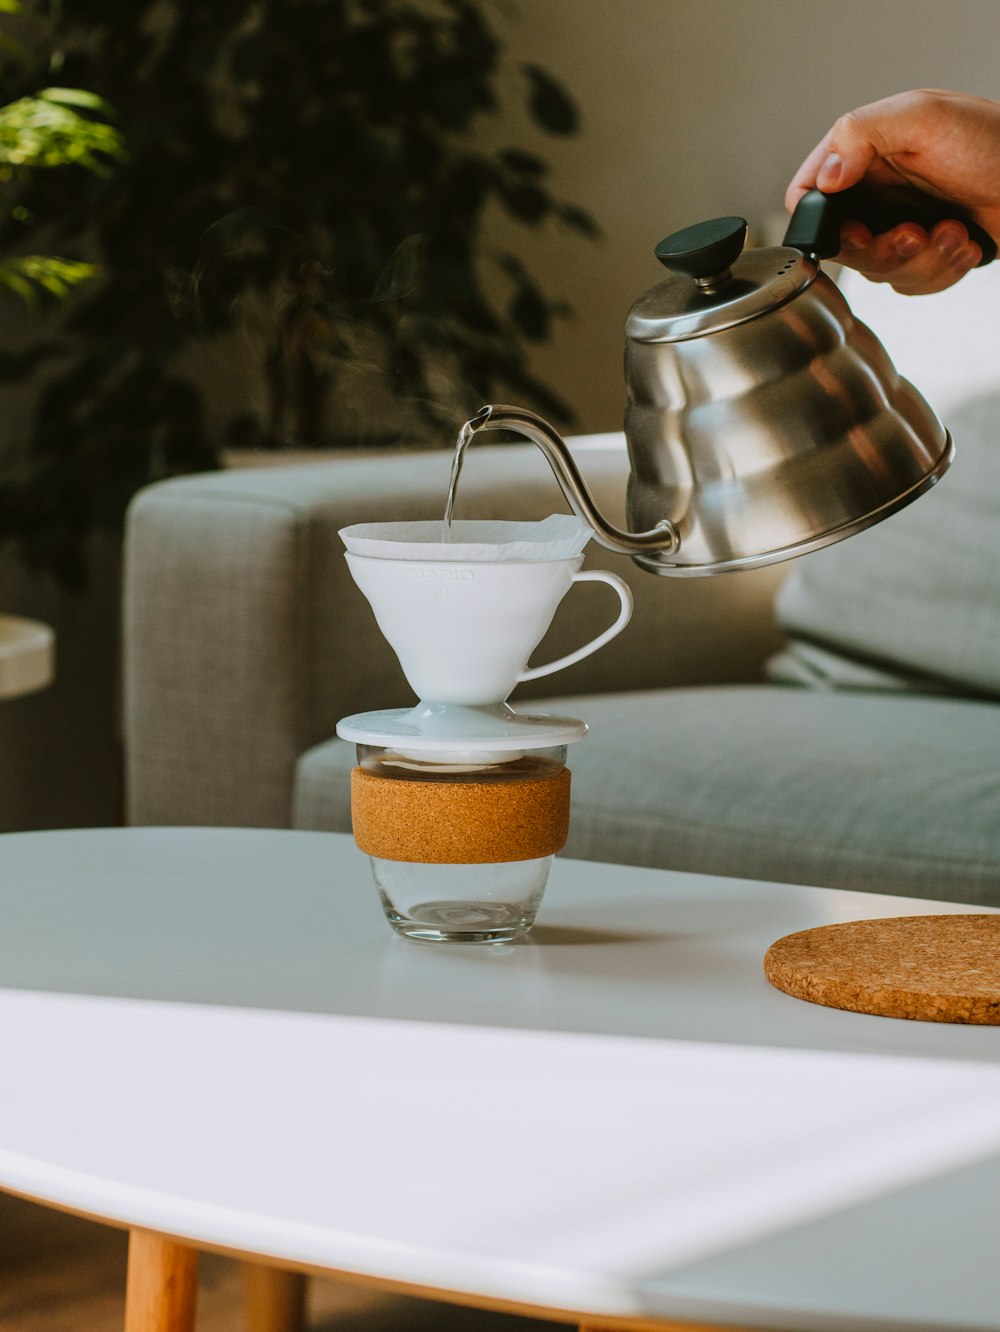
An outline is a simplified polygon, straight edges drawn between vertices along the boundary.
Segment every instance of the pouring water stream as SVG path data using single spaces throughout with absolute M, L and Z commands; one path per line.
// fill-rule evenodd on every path
M 476 431 L 479 416 L 464 423 L 458 434 L 451 469 L 443 521 L 441 539 L 444 544 L 450 543 L 452 539 L 452 523 L 457 489 L 466 451 Z

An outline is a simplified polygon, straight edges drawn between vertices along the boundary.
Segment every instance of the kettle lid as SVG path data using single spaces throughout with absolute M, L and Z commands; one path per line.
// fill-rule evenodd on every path
M 671 342 L 703 336 L 740 324 L 789 301 L 812 283 L 820 268 L 812 256 L 789 246 L 744 249 L 747 233 L 747 220 L 735 216 L 707 220 L 671 234 L 656 246 L 655 255 L 671 272 L 671 276 L 645 293 L 633 306 L 625 323 L 628 338 L 643 342 Z

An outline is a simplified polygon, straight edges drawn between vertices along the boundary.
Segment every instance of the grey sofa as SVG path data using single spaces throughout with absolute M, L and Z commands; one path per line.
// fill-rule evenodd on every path
M 971 404 L 951 419 L 959 459 L 940 486 L 894 519 L 853 539 L 785 566 L 699 581 L 653 577 L 591 543 L 587 563 L 624 572 L 636 593 L 636 617 L 615 643 L 576 666 L 530 687 L 530 697 L 589 722 L 590 735 L 572 750 L 572 824 L 567 856 L 1000 905 L 1000 398 Z M 339 716 L 412 701 L 412 695 L 345 566 L 337 530 L 351 522 L 439 515 L 450 457 L 443 453 L 348 457 L 303 466 L 238 469 L 157 484 L 139 495 L 128 516 L 124 607 L 124 712 L 129 817 L 133 823 L 264 825 L 348 831 L 352 746 L 332 737 Z M 566 507 L 541 455 L 532 445 L 473 446 L 467 462 L 458 516 L 535 518 Z M 626 468 L 623 440 L 607 436 L 576 443 L 578 460 L 608 516 L 622 523 Z M 612 615 L 611 594 L 598 584 L 573 589 L 536 660 L 579 644 Z

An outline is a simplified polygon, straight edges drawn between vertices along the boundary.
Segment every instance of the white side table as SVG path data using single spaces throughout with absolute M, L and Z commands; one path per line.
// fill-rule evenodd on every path
M 50 627 L 38 621 L 18 616 L 0 615 L 0 700 L 34 692 L 48 686 L 54 678 L 54 633 Z
M 536 927 L 525 943 L 487 948 L 406 943 L 385 925 L 366 858 L 345 834 L 201 827 L 76 829 L 0 836 L 0 1188 L 131 1229 L 126 1332 L 193 1332 L 197 1250 L 213 1248 L 252 1263 L 255 1332 L 301 1329 L 301 1272 L 343 1273 L 379 1286 L 573 1324 L 584 1332 L 735 1332 L 997 1332 L 1000 1286 L 995 1237 L 1000 1185 L 1000 1029 L 872 1017 L 803 1003 L 768 986 L 760 962 L 775 937 L 824 923 L 920 913 L 926 901 L 557 858 Z

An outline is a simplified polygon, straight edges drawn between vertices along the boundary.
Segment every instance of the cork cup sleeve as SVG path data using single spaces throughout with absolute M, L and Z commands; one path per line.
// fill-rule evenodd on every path
M 449 782 L 390 779 L 355 768 L 351 776 L 352 825 L 356 842 L 362 851 L 377 858 L 422 863 L 461 864 L 498 863 L 539 858 L 554 854 L 566 844 L 569 824 L 570 774 L 567 768 L 543 777 L 513 782 Z

